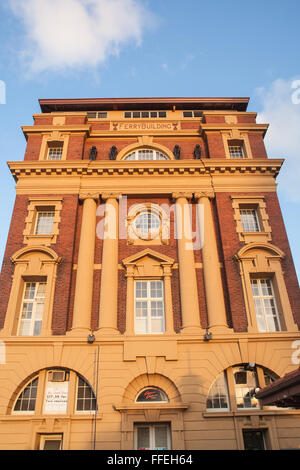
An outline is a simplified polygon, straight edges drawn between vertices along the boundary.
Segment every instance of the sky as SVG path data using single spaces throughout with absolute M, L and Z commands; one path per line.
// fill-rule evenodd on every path
M 300 103 L 300 67 L 299 56 L 300 30 L 299 26 L 300 0 L 253 0 L 246 2 L 235 0 L 185 0 L 71 0 L 2 0 L 0 4 L 0 195 L 2 203 L 0 207 L 0 264 L 3 257 L 15 196 L 15 184 L 5 162 L 24 159 L 26 142 L 20 126 L 33 124 L 32 114 L 40 112 L 38 98 L 149 97 L 250 97 L 248 111 L 258 112 L 258 121 L 268 123 L 269 127 L 265 140 L 269 158 L 284 158 L 285 162 L 278 178 L 278 195 L 298 276 L 300 272 L 300 247 L 298 241 L 300 225 Z

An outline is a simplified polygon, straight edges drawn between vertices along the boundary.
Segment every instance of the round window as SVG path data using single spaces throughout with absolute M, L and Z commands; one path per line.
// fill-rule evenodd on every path
M 154 212 L 144 211 L 137 215 L 137 216 L 134 220 L 134 229 L 138 237 L 145 239 L 151 239 L 156 238 L 158 234 L 161 226 L 161 221 L 159 215 Z

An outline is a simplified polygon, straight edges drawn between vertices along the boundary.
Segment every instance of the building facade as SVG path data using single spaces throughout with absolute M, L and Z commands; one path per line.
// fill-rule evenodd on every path
M 283 160 L 268 158 L 263 139 L 269 125 L 256 123 L 256 113 L 247 111 L 248 98 L 121 98 L 114 99 L 40 100 L 41 113 L 33 115 L 34 124 L 22 127 L 27 142 L 24 161 L 9 161 L 8 165 L 16 183 L 16 197 L 1 274 L 0 331 L 0 449 L 180 449 L 279 449 L 300 447 L 300 409 L 262 406 L 255 393 L 298 367 L 300 312 L 298 282 L 276 192 L 276 182 Z

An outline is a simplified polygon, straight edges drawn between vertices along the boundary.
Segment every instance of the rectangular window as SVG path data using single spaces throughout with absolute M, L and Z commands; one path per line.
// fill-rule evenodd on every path
M 259 332 L 272 332 L 281 330 L 278 312 L 272 283 L 271 279 L 252 279 L 251 282 L 252 292 L 258 328 Z
M 245 430 L 244 428 L 243 432 L 244 448 L 246 450 L 266 450 L 264 431 L 265 430 Z
M 183 115 L 184 118 L 193 118 L 202 117 L 202 113 L 203 112 L 199 111 L 193 110 L 195 111 L 183 111 L 182 115 Z
M 260 227 L 257 213 L 256 209 L 248 209 L 244 208 L 246 209 L 240 209 L 240 213 L 242 226 L 244 232 L 258 232 L 260 231 Z
M 152 424 L 140 424 L 135 426 L 135 450 L 170 450 L 171 448 L 170 426 L 167 424 L 154 423 Z
M 240 145 L 231 145 L 230 144 L 229 149 L 230 158 L 245 158 L 244 151 L 243 152 L 243 147 Z
M 168 116 L 167 115 L 166 111 L 125 111 L 124 114 L 124 118 L 165 118 Z
M 46 286 L 46 282 L 26 282 L 24 288 L 24 290 L 18 331 L 18 335 L 23 336 L 36 336 L 40 335 L 41 330 L 44 307 L 45 296 Z
M 63 146 L 61 145 L 60 146 L 50 147 L 49 146 L 48 155 L 48 160 L 61 160 L 62 158 Z
M 55 212 L 51 210 L 45 210 L 41 211 L 38 211 L 37 213 L 35 230 L 35 234 L 38 235 L 47 235 L 52 234 L 53 228 L 54 218 Z
M 159 334 L 165 332 L 164 306 L 163 281 L 156 281 L 136 281 L 135 286 L 135 332 L 138 334 Z
M 62 445 L 63 435 L 61 434 L 46 434 L 40 436 L 40 450 L 60 450 L 62 449 Z
M 104 111 L 100 111 L 102 112 L 87 112 L 87 115 L 88 119 L 106 119 L 108 115 L 108 113 Z

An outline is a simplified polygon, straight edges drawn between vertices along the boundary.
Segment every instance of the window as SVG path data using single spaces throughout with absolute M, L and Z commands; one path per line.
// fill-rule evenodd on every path
M 40 335 L 42 325 L 42 321 L 44 308 L 45 295 L 46 287 L 46 282 L 25 282 L 23 297 L 18 330 L 18 335 L 23 336 L 36 336 Z
M 255 409 L 259 408 L 258 400 L 255 397 L 255 389 L 258 387 L 257 380 L 256 370 L 246 370 L 245 367 L 233 368 L 234 383 L 235 385 L 235 395 L 236 399 L 237 409 Z
M 264 332 L 280 331 L 281 330 L 278 312 L 275 299 L 273 287 L 271 279 L 262 279 L 258 278 L 251 280 L 251 284 L 254 303 L 257 322 L 259 331 Z
M 125 111 L 124 114 L 124 118 L 165 118 L 168 116 L 167 115 L 166 111 Z
M 202 117 L 202 114 L 204 114 L 200 111 L 194 110 L 196 111 L 183 111 L 182 114 L 184 118 L 193 118 Z
M 40 445 L 39 449 L 42 450 L 60 450 L 62 449 L 62 445 L 63 435 L 61 434 L 46 434 L 40 436 Z
M 161 152 L 155 150 L 149 149 L 142 149 L 132 152 L 123 159 L 126 160 L 169 160 L 169 159 L 166 155 Z
M 96 399 L 93 391 L 89 384 L 81 377 L 78 377 L 77 390 L 76 411 L 79 412 L 88 412 L 95 411 L 96 409 Z
M 266 449 L 265 440 L 265 435 L 264 437 L 265 431 L 263 430 L 253 430 L 243 429 L 243 433 L 244 447 L 245 450 L 264 450 Z
M 38 235 L 47 235 L 52 234 L 54 221 L 55 211 L 53 210 L 38 210 L 36 218 L 35 234 Z
M 225 373 L 222 373 L 215 381 L 211 387 L 208 396 L 206 406 L 208 411 L 225 411 L 229 410 L 229 401 L 228 396 L 227 381 Z
M 242 208 L 241 207 L 240 212 L 242 227 L 244 232 L 258 232 L 260 231 L 260 227 L 257 213 L 256 209 L 250 209 Z
M 170 424 L 152 423 L 154 424 L 139 424 L 135 425 L 135 450 L 166 450 L 171 449 Z
M 87 115 L 88 119 L 106 119 L 108 117 L 108 113 L 104 111 L 101 111 L 97 112 L 87 112 Z
M 164 307 L 163 288 L 163 281 L 156 280 L 150 281 L 135 281 L 135 332 L 138 334 L 156 334 L 163 333 L 165 330 Z
M 161 225 L 161 221 L 159 215 L 154 212 L 144 211 L 139 214 L 134 220 L 133 225 L 134 223 L 134 230 L 138 237 L 145 239 L 152 239 L 158 236 Z
M 168 402 L 168 398 L 166 394 L 161 390 L 157 388 L 147 388 L 139 394 L 136 400 L 136 402 Z
M 50 370 L 46 369 L 40 371 L 38 375 L 29 381 L 27 383 L 17 395 L 17 399 L 12 401 L 12 413 L 17 414 L 28 413 L 41 415 L 42 414 L 48 415 L 79 414 L 88 414 L 97 410 L 96 397 L 94 392 L 87 380 L 75 372 L 67 369 L 59 368 L 55 368 Z
M 38 377 L 36 377 L 25 387 L 18 397 L 14 406 L 13 411 L 13 412 L 20 413 L 34 413 L 35 409 L 36 400 L 38 384 Z
M 63 147 L 64 146 L 60 145 L 58 146 L 53 146 L 49 147 L 48 152 L 48 160 L 60 160 L 62 159 Z
M 243 148 L 241 145 L 229 145 L 229 150 L 230 158 L 245 158 L 245 156 Z

